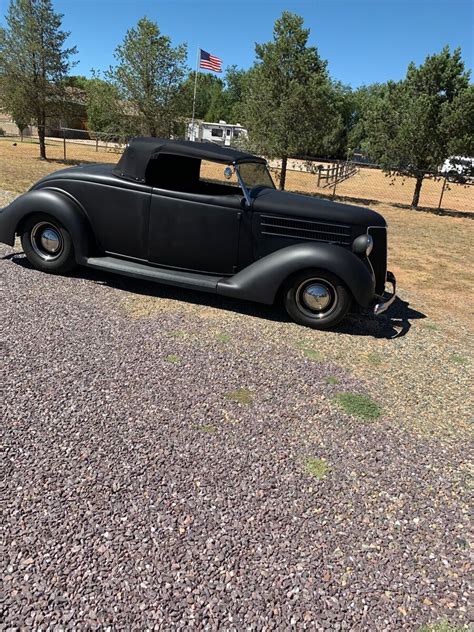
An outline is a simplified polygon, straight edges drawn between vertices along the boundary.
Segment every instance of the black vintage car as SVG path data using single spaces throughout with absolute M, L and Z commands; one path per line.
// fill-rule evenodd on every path
M 24 252 L 33 266 L 45 272 L 66 273 L 77 264 L 148 280 L 269 304 L 281 298 L 291 318 L 302 325 L 323 329 L 336 325 L 345 316 L 353 301 L 380 314 L 395 299 L 395 279 L 387 269 L 387 232 L 385 218 L 369 209 L 276 190 L 264 159 L 237 150 L 209 144 L 136 137 L 130 141 L 116 166 L 103 164 L 79 166 L 52 173 L 0 212 L 0 241 L 13 246 L 16 234 L 20 235 Z M 384 294 L 387 281 L 394 287 L 391 295 Z

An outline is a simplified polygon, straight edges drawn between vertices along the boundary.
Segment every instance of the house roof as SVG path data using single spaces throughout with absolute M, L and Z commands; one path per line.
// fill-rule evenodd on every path
M 202 143 L 178 140 L 169 140 L 152 137 L 138 137 L 130 140 L 114 171 L 116 175 L 128 179 L 144 182 L 146 169 L 150 160 L 161 154 L 167 154 L 192 158 L 199 160 L 206 160 L 228 164 L 236 164 L 244 162 L 254 162 L 265 163 L 265 159 L 228 147 L 223 147 L 210 143 Z

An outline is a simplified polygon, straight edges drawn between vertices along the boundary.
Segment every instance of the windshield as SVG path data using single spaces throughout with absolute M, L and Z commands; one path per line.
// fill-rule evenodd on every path
M 247 189 L 250 190 L 256 187 L 263 187 L 276 188 L 267 167 L 266 164 L 250 162 L 245 162 L 238 165 L 240 176 Z

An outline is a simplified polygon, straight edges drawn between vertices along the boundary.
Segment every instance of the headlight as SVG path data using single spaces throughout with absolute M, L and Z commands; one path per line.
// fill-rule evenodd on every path
M 353 242 L 352 246 L 352 250 L 355 254 L 369 256 L 372 251 L 373 247 L 373 239 L 369 234 L 364 234 L 357 237 Z

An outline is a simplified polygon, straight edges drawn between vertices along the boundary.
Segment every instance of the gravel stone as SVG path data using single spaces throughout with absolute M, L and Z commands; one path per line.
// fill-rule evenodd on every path
M 47 275 L 31 269 L 20 250 L 0 245 L 1 314 L 0 415 L 3 566 L 0 629 L 28 629 L 371 630 L 414 630 L 425 623 L 444 619 L 463 625 L 468 619 L 469 444 L 464 434 L 446 436 L 414 430 L 407 415 L 385 408 L 381 418 L 367 423 L 342 413 L 334 402 L 336 392 L 373 393 L 370 382 L 333 359 L 327 348 L 337 339 L 351 348 L 359 338 L 348 333 L 314 334 L 285 321 L 274 309 L 243 305 L 81 270 L 69 277 Z M 304 464 L 308 456 L 326 460 L 331 468 L 322 480 L 306 474 Z M 295 343 L 301 341 L 318 344 L 324 360 L 312 362 Z M 243 389 L 253 393 L 250 404 L 231 400 L 225 394 Z M 406 348 L 421 338 L 403 338 Z M 337 376 L 337 384 L 327 384 L 326 376 Z M 178 355 L 179 364 L 165 360 Z

